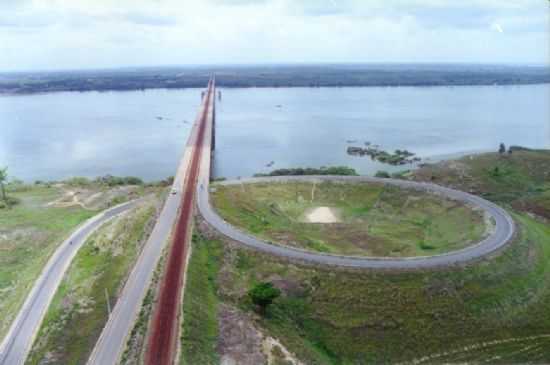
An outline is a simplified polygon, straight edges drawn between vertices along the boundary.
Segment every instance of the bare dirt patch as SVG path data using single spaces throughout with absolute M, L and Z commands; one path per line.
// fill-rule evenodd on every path
M 291 353 L 276 339 L 272 337 L 266 337 L 263 342 L 263 349 L 268 358 L 268 365 L 277 365 L 281 364 L 288 365 L 303 365 L 303 363 L 301 362 Z
M 121 199 L 130 199 L 135 198 L 139 187 L 134 185 L 114 187 L 107 190 L 98 191 L 97 188 L 87 188 L 83 187 L 77 188 L 70 187 L 64 184 L 57 184 L 56 187 L 60 188 L 63 192 L 62 196 L 45 204 L 46 207 L 65 208 L 75 206 L 79 206 L 85 209 L 93 210 L 104 209 Z
M 219 317 L 220 336 L 218 343 L 218 351 L 220 355 L 220 363 L 223 365 L 255 365 L 259 364 L 276 365 L 303 365 L 279 340 L 270 336 L 266 336 L 263 331 L 257 328 L 252 317 L 236 308 L 226 304 L 222 304 L 220 308 Z
M 304 222 L 311 223 L 337 223 L 342 221 L 338 217 L 337 209 L 324 206 L 320 207 L 316 207 L 306 210 L 304 216 Z
M 218 344 L 218 351 L 220 355 L 222 365 L 248 365 L 265 364 L 267 359 L 262 350 L 263 336 L 261 332 L 255 328 L 252 320 L 246 314 L 235 308 L 224 304 L 220 306 L 219 319 L 220 336 Z

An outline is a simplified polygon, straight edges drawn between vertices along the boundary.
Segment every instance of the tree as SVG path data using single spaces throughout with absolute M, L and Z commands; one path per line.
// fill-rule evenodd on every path
M 500 143 L 499 152 L 500 154 L 504 154 L 506 152 L 506 148 L 504 143 Z
M 8 174 L 7 173 L 7 167 L 3 167 L 5 168 L 0 168 L 0 185 L 2 196 L 2 200 L 4 200 L 7 204 L 7 199 L 5 191 L 5 184 L 7 181 Z
M 261 312 L 265 313 L 266 308 L 278 297 L 282 294 L 279 289 L 273 286 L 273 284 L 269 282 L 264 282 L 255 285 L 250 291 L 249 289 L 248 295 L 251 299 L 253 303 L 259 307 Z

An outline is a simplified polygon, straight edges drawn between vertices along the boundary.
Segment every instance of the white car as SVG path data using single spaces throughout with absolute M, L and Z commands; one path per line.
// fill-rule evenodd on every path
M 176 189 L 172 189 L 171 192 L 172 195 L 176 195 L 178 192 L 178 190 Z

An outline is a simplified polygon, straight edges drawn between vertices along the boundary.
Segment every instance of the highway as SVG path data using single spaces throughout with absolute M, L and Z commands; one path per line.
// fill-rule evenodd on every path
M 360 182 L 367 182 L 388 184 L 404 188 L 420 190 L 444 195 L 452 199 L 472 204 L 482 209 L 490 215 L 495 221 L 495 229 L 493 233 L 477 244 L 471 245 L 463 249 L 444 254 L 432 256 L 407 258 L 362 257 L 344 256 L 316 253 L 278 244 L 273 244 L 253 236 L 226 222 L 218 215 L 210 204 L 209 193 L 207 188 L 198 190 L 198 207 L 205 220 L 219 232 L 237 242 L 254 249 L 270 254 L 295 260 L 324 265 L 373 269 L 414 269 L 443 267 L 468 262 L 487 255 L 501 248 L 511 241 L 515 233 L 515 224 L 510 215 L 503 209 L 493 203 L 474 195 L 433 184 L 391 179 L 385 179 L 362 176 L 286 176 L 284 177 L 250 178 L 233 181 L 225 181 L 217 184 L 228 185 L 266 182 L 281 183 L 296 181 L 320 182 L 325 181 Z M 201 184 L 208 188 L 208 176 L 206 174 L 202 176 Z
M 35 283 L 0 347 L 0 365 L 17 365 L 24 364 L 27 355 L 31 348 L 32 344 L 47 310 L 66 271 L 79 249 L 84 243 L 89 235 L 107 221 L 120 214 L 129 210 L 139 201 L 135 200 L 108 209 L 86 221 L 59 246 L 49 260 Z
M 185 190 L 189 176 L 189 168 L 198 148 L 199 127 L 202 121 L 204 113 L 209 107 L 205 99 L 202 103 L 181 158 L 172 188 L 173 193 L 169 194 L 152 232 L 145 245 L 126 283 L 106 325 L 103 330 L 91 354 L 87 364 L 92 365 L 112 365 L 117 364 L 125 348 L 128 336 L 141 309 L 143 300 L 150 285 L 153 274 L 163 250 L 168 245 L 175 224 L 181 213 Z

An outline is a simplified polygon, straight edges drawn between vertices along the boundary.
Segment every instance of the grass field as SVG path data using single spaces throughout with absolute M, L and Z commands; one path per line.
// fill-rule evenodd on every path
M 337 254 L 379 256 L 423 256 L 443 253 L 462 248 L 483 238 L 487 227 L 482 213 L 461 203 L 423 192 L 370 183 L 291 183 L 261 183 L 225 186 L 215 184 L 215 190 L 211 195 L 214 206 L 225 220 L 268 240 L 311 250 Z M 307 223 L 307 213 L 319 207 L 325 207 L 335 212 L 341 222 L 334 223 Z
M 469 191 L 493 201 L 508 204 L 521 200 L 537 198 L 546 192 L 550 192 L 550 152 L 546 150 L 527 150 L 525 151 L 517 151 L 510 155 L 506 154 L 490 153 L 473 156 L 467 156 L 455 161 L 446 161 L 436 164 L 426 166 L 414 172 L 414 180 L 431 181 L 435 183 L 454 187 L 460 190 Z
M 107 223 L 91 236 L 77 254 L 58 289 L 50 306 L 27 361 L 27 364 L 85 364 L 90 353 L 108 317 L 106 293 L 107 291 L 110 304 L 114 306 L 126 278 L 139 253 L 149 225 L 154 217 L 156 203 L 154 199 L 149 199 L 128 213 Z
M 259 320 L 258 324 L 278 339 L 307 364 L 359 364 L 392 362 L 419 359 L 426 355 L 439 354 L 438 361 L 475 361 L 488 359 L 498 355 L 503 363 L 530 360 L 541 362 L 550 361 L 550 254 L 550 227 L 524 215 L 516 215 L 522 232 L 520 239 L 496 259 L 469 266 L 465 268 L 431 272 L 383 273 L 338 270 L 295 265 L 248 250 L 238 249 L 235 255 L 224 255 L 227 259 L 223 265 L 234 269 L 224 271 L 224 277 L 219 277 L 220 297 L 248 311 L 253 311 L 245 292 L 256 282 L 273 281 L 285 294 L 270 308 L 267 316 Z
M 504 206 L 510 211 L 518 225 L 519 233 L 517 239 L 498 255 L 464 266 L 432 271 L 387 272 L 348 270 L 300 265 L 227 243 L 222 246 L 216 239 L 202 239 L 201 245 L 210 258 L 201 257 L 195 265 L 200 266 L 202 281 L 212 277 L 214 282 L 202 288 L 216 288 L 216 299 L 211 301 L 234 306 L 248 313 L 255 313 L 246 292 L 257 282 L 270 281 L 284 292 L 268 310 L 266 316 L 256 316 L 256 325 L 266 333 L 276 338 L 305 364 L 339 364 L 422 363 L 550 363 L 550 224 L 544 215 L 537 215 L 532 208 L 535 204 L 542 213 L 550 209 L 548 188 L 550 168 L 550 151 L 527 151 L 504 157 L 496 154 L 488 154 L 431 167 L 428 175 L 425 167 L 412 175 L 415 179 L 433 181 L 432 172 L 436 182 L 470 191 L 475 190 Z M 515 177 L 512 181 L 495 181 L 487 175 L 495 165 L 506 165 Z M 204 336 L 213 332 L 202 322 L 195 320 L 193 332 Z M 216 314 L 215 306 L 204 306 L 202 316 L 209 319 Z M 207 270 L 206 262 L 215 263 L 217 275 Z M 192 266 L 197 256 L 191 258 Z
M 50 256 L 61 241 L 66 238 L 81 222 L 98 213 L 76 206 L 61 208 L 44 205 L 58 198 L 63 194 L 59 188 L 40 186 L 19 187 L 16 192 L 8 189 L 8 195 L 20 199 L 20 204 L 14 206 L 10 209 L 0 209 L 0 340 L 5 335 L 30 289 Z
M 182 355 L 179 362 L 183 365 L 192 365 L 196 364 L 207 365 L 214 365 L 220 363 L 216 351 L 218 332 L 218 321 L 217 317 L 219 300 L 217 294 L 217 285 L 216 280 L 223 251 L 219 242 L 207 240 L 194 233 L 193 238 L 191 258 L 189 264 L 183 306 L 183 320 L 181 340 Z

